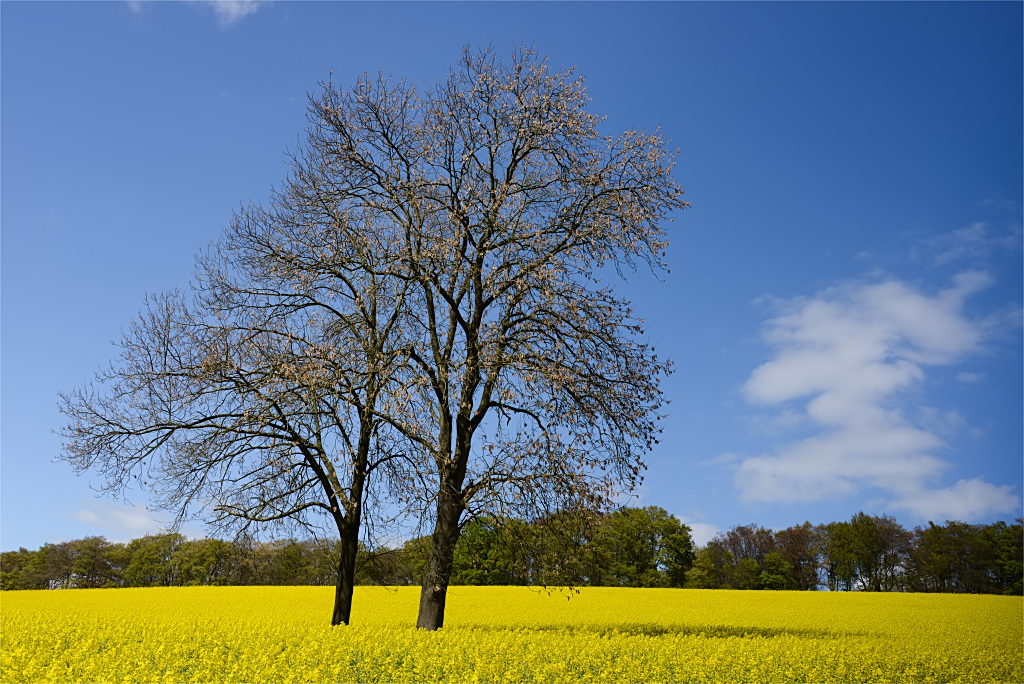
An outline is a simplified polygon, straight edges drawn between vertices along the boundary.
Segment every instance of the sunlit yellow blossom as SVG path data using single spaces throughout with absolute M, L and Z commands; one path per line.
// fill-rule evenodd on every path
M 332 587 L 199 587 L 187 588 L 5 592 L 0 600 L 0 682 L 323 682 L 328 681 L 609 682 L 1024 682 L 1024 601 L 1019 597 L 906 594 L 818 593 L 584 588 L 567 601 L 567 594 L 523 588 L 451 587 L 445 628 L 435 633 L 413 629 L 419 588 L 357 587 L 351 627 L 329 627 Z

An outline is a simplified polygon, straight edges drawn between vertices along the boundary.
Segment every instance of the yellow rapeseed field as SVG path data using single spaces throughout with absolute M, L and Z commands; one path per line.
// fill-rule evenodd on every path
M 334 589 L 317 587 L 200 587 L 190 588 L 4 592 L 0 599 L 0 681 L 5 682 L 522 682 L 1024 682 L 1024 601 L 1019 597 L 906 594 L 823 593 L 584 588 L 568 601 L 565 594 L 525 588 L 453 587 L 449 593 L 445 629 L 431 633 L 413 629 L 419 588 L 359 587 L 355 593 L 352 626 L 332 629 L 328 624 Z

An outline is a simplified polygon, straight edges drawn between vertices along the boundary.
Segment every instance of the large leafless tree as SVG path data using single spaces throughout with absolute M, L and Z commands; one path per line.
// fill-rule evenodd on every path
M 405 82 L 366 75 L 345 91 L 328 82 L 310 101 L 310 130 L 285 191 L 275 195 L 271 210 L 244 209 L 229 230 L 224 249 L 203 260 L 196 315 L 174 297 L 162 298 L 124 342 L 124 358 L 101 378 L 102 393 L 85 388 L 65 398 L 69 460 L 82 469 L 103 466 L 114 481 L 162 455 L 164 482 L 174 482 L 169 503 L 215 504 L 215 511 L 247 521 L 299 516 L 317 505 L 332 513 L 344 540 L 359 525 L 365 477 L 386 465 L 388 492 L 406 507 L 419 506 L 434 532 L 421 590 L 418 627 L 441 628 L 454 550 L 462 526 L 479 514 L 532 517 L 601 510 L 640 481 L 644 455 L 657 439 L 662 402 L 659 384 L 669 368 L 642 339 L 643 329 L 625 301 L 601 281 L 639 268 L 664 269 L 665 223 L 687 205 L 671 176 L 672 156 L 660 134 L 628 131 L 616 137 L 602 137 L 582 81 L 570 71 L 554 72 L 530 50 L 518 49 L 509 62 L 467 48 L 458 67 L 424 95 Z
M 460 66 L 422 97 L 406 83 L 367 78 L 345 93 L 328 86 L 315 105 L 323 148 L 331 150 L 350 201 L 383 211 L 404 235 L 403 264 L 396 276 L 412 284 L 408 300 L 413 322 L 404 387 L 415 389 L 408 414 L 393 413 L 389 421 L 421 455 L 418 471 L 429 477 L 433 527 L 432 549 L 423 578 L 418 627 L 441 628 L 454 549 L 461 525 L 480 512 L 496 515 L 542 515 L 557 510 L 601 509 L 639 481 L 643 455 L 655 442 L 662 401 L 658 383 L 669 367 L 641 340 L 642 322 L 633 318 L 627 304 L 598 278 L 642 266 L 661 270 L 666 242 L 663 226 L 671 212 L 687 206 L 671 176 L 671 156 L 660 135 L 629 131 L 613 139 L 601 136 L 581 79 L 568 72 L 554 72 L 530 50 L 519 50 L 507 64 L 488 51 L 465 50 Z
M 200 257 L 192 293 L 170 292 L 152 297 L 120 343 L 121 356 L 91 382 L 61 396 L 61 408 L 66 417 L 64 458 L 80 472 L 98 469 L 106 478 L 105 490 L 120 495 L 133 479 L 154 493 L 159 506 L 176 512 L 179 520 L 200 514 L 216 527 L 245 531 L 252 525 L 296 524 L 316 529 L 332 523 L 341 541 L 332 625 L 349 622 L 357 546 L 364 523 L 383 523 L 386 505 L 374 496 L 388 486 L 384 473 L 400 471 L 402 454 L 378 415 L 403 394 L 393 386 L 402 360 L 401 336 L 410 325 L 404 301 L 407 283 L 378 275 L 398 253 L 387 231 L 377 231 L 377 214 L 339 205 L 317 180 L 328 175 L 313 145 L 291 159 L 293 173 L 284 190 L 273 195 L 268 209 L 253 205 L 239 211 L 220 242 Z

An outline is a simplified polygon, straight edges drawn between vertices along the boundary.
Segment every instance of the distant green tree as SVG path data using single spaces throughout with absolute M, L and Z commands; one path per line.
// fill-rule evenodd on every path
M 635 508 L 623 507 L 605 518 L 601 523 L 593 540 L 594 552 L 604 567 L 602 583 L 607 586 L 632 586 L 637 587 L 682 586 L 685 581 L 685 573 L 691 566 L 695 557 L 689 528 L 660 507 Z
M 691 568 L 696 555 L 690 527 L 679 522 L 674 516 L 670 516 L 670 521 L 666 522 L 663 530 L 661 556 L 660 564 L 664 571 L 668 586 L 679 588 L 685 585 L 687 571 Z
M 138 587 L 155 586 L 179 586 L 176 550 L 185 539 L 182 535 L 174 533 L 155 535 L 148 535 L 132 541 L 125 548 L 130 553 L 131 559 L 124 571 L 126 583 L 130 586 Z
M 849 523 L 841 521 L 818 525 L 815 529 L 818 547 L 821 553 L 822 564 L 826 577 L 826 585 L 830 591 L 853 590 L 858 574 L 858 570 L 853 533 Z
M 407 540 L 403 545 L 402 552 L 404 569 L 402 574 L 409 577 L 412 583 L 418 584 L 422 578 L 427 559 L 430 553 L 431 541 L 431 536 L 421 536 Z
M 241 558 L 236 567 L 245 579 L 245 584 L 257 586 L 263 586 L 274 585 L 280 582 L 277 566 L 279 548 L 275 544 L 253 539 L 246 539 L 240 544 L 241 552 Z
M 206 561 L 205 567 L 207 574 L 206 583 L 214 586 L 227 585 L 230 581 L 231 574 L 238 555 L 236 547 L 229 542 L 218 539 L 204 539 L 203 556 Z
M 48 580 L 48 588 L 55 589 L 74 588 L 74 570 L 75 554 L 72 542 L 66 541 L 54 544 L 44 544 L 43 548 L 45 552 L 44 556 L 46 561 L 45 574 Z
M 753 559 L 760 567 L 763 563 L 765 556 L 776 548 L 775 536 L 771 530 L 755 524 L 748 525 L 738 525 L 723 533 L 716 536 L 716 540 L 723 548 L 731 553 L 735 563 L 742 559 Z
M 528 523 L 517 518 L 505 521 L 505 537 L 511 549 L 510 557 L 515 562 L 513 583 L 552 587 L 572 587 L 601 584 L 607 571 L 607 563 L 601 555 L 600 540 L 607 517 L 584 511 L 563 511 L 541 517 Z
M 688 587 L 698 582 L 703 586 L 710 587 L 736 589 L 760 589 L 759 580 L 766 555 L 775 550 L 775 537 L 771 530 L 753 525 L 739 525 L 718 534 L 702 550 L 704 557 L 702 564 L 703 573 L 697 573 L 687 577 Z
M 859 511 L 849 522 L 849 529 L 852 539 L 852 549 L 857 569 L 857 578 L 863 591 L 894 591 L 902 588 L 903 584 L 902 572 L 908 552 L 910 536 L 904 528 L 891 516 L 871 516 Z
M 0 552 L 0 590 L 10 590 L 19 589 L 18 582 L 18 577 L 22 567 L 27 559 L 28 549 L 22 548 L 17 551 Z
M 336 578 L 340 555 L 340 540 L 328 538 L 321 539 L 311 539 L 304 541 L 310 561 L 311 575 L 310 584 L 318 586 L 330 586 L 336 584 Z M 357 544 L 357 564 L 355 575 L 358 576 L 360 571 L 358 562 L 359 558 L 359 550 Z
M 908 553 L 907 568 L 907 588 L 914 591 L 965 593 L 1021 593 L 1022 575 L 1021 549 L 1022 545 L 1020 524 L 1010 526 L 1003 521 L 983 526 L 956 521 L 947 521 L 943 526 L 930 521 L 928 526 L 915 528 Z
M 229 581 L 235 554 L 235 547 L 228 542 L 217 539 L 184 540 L 175 548 L 173 561 L 177 569 L 179 583 L 184 586 L 211 585 L 226 585 Z
M 357 549 L 357 560 L 355 572 L 355 584 L 360 585 L 389 586 L 403 586 L 412 583 L 412 575 L 405 561 L 403 548 L 376 547 L 372 549 L 360 542 Z
M 907 590 L 918 592 L 953 592 L 954 582 L 953 558 L 945 528 L 930 521 L 927 527 L 918 527 L 914 529 L 907 562 Z
M 776 550 L 766 554 L 762 571 L 758 579 L 759 588 L 773 590 L 794 590 L 800 588 L 798 580 L 794 577 L 791 564 L 785 559 L 780 551 Z
M 279 541 L 266 545 L 266 550 L 272 557 L 270 577 L 271 584 L 283 586 L 309 585 L 314 574 L 310 557 L 305 546 L 295 539 L 288 539 Z
M 731 568 L 731 572 L 727 580 L 727 588 L 742 590 L 752 590 L 762 588 L 761 582 L 762 568 L 760 564 L 754 558 L 740 558 L 735 561 Z M 731 557 L 731 552 L 727 551 L 726 553 Z
M 995 587 L 999 593 L 1011 595 L 1024 595 L 1024 519 L 1018 518 L 1013 525 L 1009 525 L 1004 522 L 998 522 L 985 527 L 992 541 L 993 553 L 993 579 Z
M 715 556 L 712 550 L 706 547 L 697 553 L 690 569 L 685 572 L 685 587 L 699 589 L 716 589 L 721 588 L 722 582 L 718 575 L 719 569 L 716 565 Z
M 817 540 L 814 529 L 810 522 L 806 522 L 802 525 L 793 526 L 775 533 L 777 549 L 781 556 L 790 566 L 790 575 L 796 583 L 797 588 L 804 591 L 817 589 L 820 582 L 819 577 L 820 551 L 817 545 Z
M 49 555 L 54 546 L 52 544 L 46 543 L 36 551 L 28 558 L 19 575 L 20 589 L 47 589 L 56 588 L 51 581 Z
M 77 588 L 96 588 L 108 586 L 117 586 L 122 583 L 121 570 L 111 559 L 118 545 L 112 544 L 100 535 L 73 541 L 68 543 L 72 554 L 72 574 L 71 585 Z
M 49 588 L 45 573 L 45 559 L 41 550 L 31 551 L 23 547 L 15 551 L 3 552 L 0 556 L 0 590 L 41 589 Z
M 128 544 L 119 542 L 113 543 L 106 553 L 107 560 L 110 564 L 111 570 L 113 577 L 111 582 L 106 585 L 108 587 L 123 587 L 127 586 L 127 581 L 125 578 L 125 573 L 131 560 L 131 553 L 128 549 Z
M 455 548 L 451 585 L 511 585 L 528 583 L 527 562 L 523 552 L 530 546 L 526 543 L 538 534 L 534 531 L 519 520 L 498 521 L 487 516 L 465 524 Z
M 943 526 L 930 522 L 927 528 L 915 530 L 913 547 L 910 556 L 909 566 L 912 587 L 919 590 L 958 593 L 986 593 L 993 590 L 995 551 L 994 539 L 985 527 L 956 521 L 947 521 Z
M 491 585 L 490 577 L 493 549 L 497 541 L 498 533 L 489 520 L 475 520 L 464 526 L 454 552 L 451 585 Z

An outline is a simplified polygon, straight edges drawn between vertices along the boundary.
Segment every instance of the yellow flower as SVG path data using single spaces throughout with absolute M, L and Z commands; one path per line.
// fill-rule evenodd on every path
M 0 617 L 0 682 L 187 682 L 434 681 L 519 682 L 523 681 L 764 682 L 1015 682 L 1024 681 L 1024 632 L 1021 597 L 902 594 L 819 593 L 587 588 L 567 602 L 560 594 L 515 587 L 451 587 L 445 629 L 430 633 L 413 629 L 419 588 L 357 587 L 353 625 L 338 629 L 324 624 L 334 589 L 319 587 L 198 587 L 190 588 L 4 592 Z

